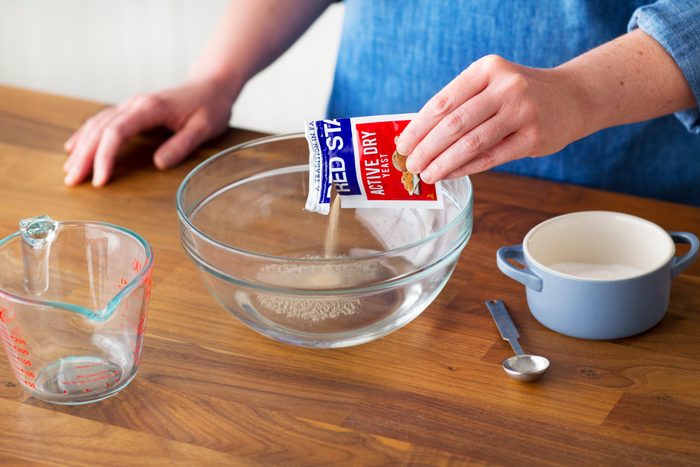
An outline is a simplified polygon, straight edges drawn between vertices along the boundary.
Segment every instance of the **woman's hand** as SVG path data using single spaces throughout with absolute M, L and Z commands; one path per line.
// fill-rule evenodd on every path
M 476 61 L 426 103 L 417 116 L 405 129 L 397 142 L 397 151 L 409 155 L 406 168 L 413 173 L 420 173 L 423 180 L 430 183 L 446 178 L 453 178 L 480 172 L 512 160 L 530 156 L 542 156 L 554 153 L 574 141 L 590 133 L 586 126 L 586 104 L 583 91 L 568 72 L 558 69 L 538 69 L 525 67 L 492 55 Z
M 87 120 L 65 143 L 65 150 L 70 154 L 64 165 L 65 185 L 76 185 L 85 180 L 92 170 L 92 182 L 94 186 L 102 186 L 109 180 L 120 146 L 129 138 L 143 131 L 159 126 L 164 126 L 176 133 L 160 146 L 153 155 L 154 164 L 160 169 L 168 168 L 182 161 L 202 142 L 219 134 L 226 129 L 231 113 L 231 106 L 236 97 L 213 81 L 199 80 L 186 83 L 178 87 L 150 94 L 136 95 L 118 106 L 108 108 Z

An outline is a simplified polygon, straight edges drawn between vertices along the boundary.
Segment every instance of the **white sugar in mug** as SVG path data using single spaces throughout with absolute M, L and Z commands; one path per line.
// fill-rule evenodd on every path
M 504 274 L 525 285 L 528 305 L 534 317 L 548 328 L 570 336 L 591 339 L 614 339 L 638 334 L 656 325 L 664 316 L 668 306 L 672 279 L 697 258 L 700 244 L 696 235 L 686 232 L 667 232 L 655 224 L 641 218 L 621 213 L 602 211 L 588 211 L 568 214 L 544 221 L 529 231 L 522 244 L 500 248 L 497 253 L 497 265 Z M 691 249 L 681 256 L 675 256 L 675 243 L 689 243 Z M 519 263 L 523 268 L 516 267 L 509 260 Z

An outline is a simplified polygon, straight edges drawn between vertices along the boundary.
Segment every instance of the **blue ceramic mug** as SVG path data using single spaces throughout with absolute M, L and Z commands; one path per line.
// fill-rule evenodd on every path
M 591 339 L 613 339 L 635 335 L 653 327 L 663 318 L 669 303 L 671 280 L 697 258 L 700 243 L 696 235 L 686 232 L 668 232 L 647 220 L 621 213 L 602 211 L 587 211 L 564 215 L 544 221 L 529 231 L 522 244 L 500 248 L 497 253 L 497 264 L 500 270 L 509 277 L 525 285 L 528 304 L 533 316 L 546 327 L 569 336 Z M 690 244 L 690 249 L 683 256 L 675 256 L 675 243 Z M 519 263 L 522 268 L 514 266 L 509 260 Z

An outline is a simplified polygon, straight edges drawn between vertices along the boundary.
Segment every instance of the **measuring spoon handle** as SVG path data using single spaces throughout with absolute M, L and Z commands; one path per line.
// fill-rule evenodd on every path
M 490 300 L 485 302 L 488 309 L 492 316 L 503 339 L 509 342 L 516 354 L 524 354 L 524 353 L 518 341 L 519 334 L 502 300 Z

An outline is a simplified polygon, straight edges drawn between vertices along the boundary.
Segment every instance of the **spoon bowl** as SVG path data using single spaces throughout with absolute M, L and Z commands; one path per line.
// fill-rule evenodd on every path
M 510 377 L 523 382 L 531 382 L 537 380 L 546 372 L 549 367 L 550 363 L 548 359 L 544 357 L 535 355 L 522 354 L 510 357 L 503 361 L 502 366 L 504 370 Z

